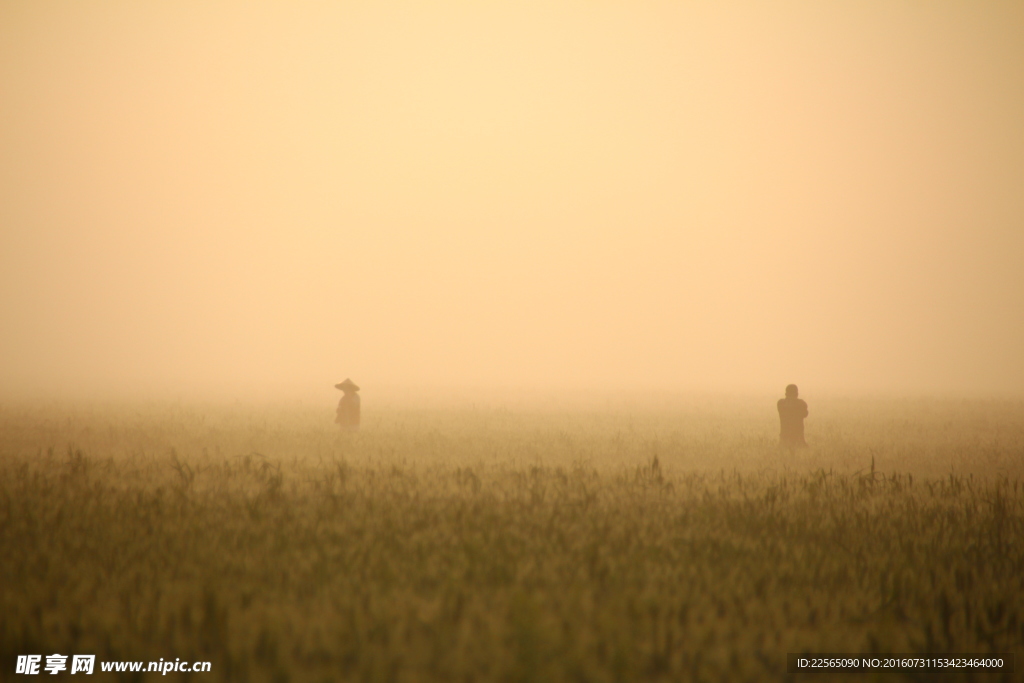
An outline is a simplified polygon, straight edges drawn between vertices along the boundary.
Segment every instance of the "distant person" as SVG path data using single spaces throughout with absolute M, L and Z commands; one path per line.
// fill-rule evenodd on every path
M 804 436 L 804 420 L 808 415 L 808 408 L 806 402 L 798 398 L 798 389 L 796 385 L 791 384 L 786 387 L 785 398 L 779 400 L 777 405 L 780 421 L 780 444 L 790 448 L 805 447 L 807 446 Z
M 334 386 L 343 392 L 337 408 L 335 421 L 344 430 L 354 431 L 359 430 L 361 414 L 359 392 L 360 387 L 347 378 L 342 382 Z

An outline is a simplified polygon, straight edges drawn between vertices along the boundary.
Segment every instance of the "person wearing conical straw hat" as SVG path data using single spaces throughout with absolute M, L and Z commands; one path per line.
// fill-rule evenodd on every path
M 359 429 L 361 415 L 360 398 L 357 391 L 361 388 L 347 378 L 342 382 L 334 386 L 343 392 L 337 408 L 335 421 L 344 430 L 355 431 Z

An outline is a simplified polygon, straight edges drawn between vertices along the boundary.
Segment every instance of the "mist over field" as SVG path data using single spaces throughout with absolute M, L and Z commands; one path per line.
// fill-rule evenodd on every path
M 810 393 L 1020 395 L 1024 382 L 1024 228 L 1024 8 L 1008 2 L 902 4 L 738 3 L 430 3 L 77 3 L 66 5 L 14 1 L 0 6 L 0 391 L 5 397 L 300 398 L 319 401 L 344 376 L 394 395 L 407 391 L 647 391 L 775 394 L 791 381 Z
M 789 681 L 787 654 L 914 655 L 872 680 L 1014 680 L 1014 653 L 1024 652 L 1024 15 L 1021 2 L 430 2 L 0 2 L 0 677 L 73 672 L 90 655 L 101 678 L 230 681 Z

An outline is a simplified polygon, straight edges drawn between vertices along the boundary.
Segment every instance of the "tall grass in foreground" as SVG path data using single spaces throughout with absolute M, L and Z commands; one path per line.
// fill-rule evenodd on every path
M 703 428 L 675 432 L 658 416 L 635 416 L 634 431 L 579 415 L 564 426 L 541 417 L 517 425 L 515 416 L 496 416 L 489 425 L 422 416 L 373 432 L 342 437 L 295 419 L 260 429 L 259 417 L 202 426 L 200 416 L 153 422 L 135 432 L 131 420 L 79 422 L 79 438 L 96 451 L 77 446 L 31 450 L 42 432 L 29 422 L 6 423 L 0 467 L 0 667 L 11 677 L 16 654 L 93 653 L 100 659 L 213 661 L 205 680 L 541 681 L 718 680 L 784 679 L 786 652 L 1014 652 L 1024 641 L 1024 483 L 1012 471 L 1018 432 L 1007 426 L 989 476 L 951 471 L 941 475 L 882 472 L 867 450 L 859 468 L 830 466 L 822 449 L 790 456 L 758 443 L 756 430 L 728 424 L 717 441 L 706 440 L 706 463 L 730 463 L 729 448 L 746 448 L 752 463 L 702 468 L 689 465 Z M 893 458 L 879 429 L 878 461 Z

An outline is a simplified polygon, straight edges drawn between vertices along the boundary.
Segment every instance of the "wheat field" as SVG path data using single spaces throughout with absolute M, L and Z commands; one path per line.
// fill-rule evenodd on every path
M 5 405 L 0 412 L 0 677 L 11 678 L 18 654 L 89 653 L 106 660 L 207 659 L 213 668 L 193 681 L 572 681 L 787 680 L 787 652 L 1015 652 L 1024 641 L 1024 404 L 1011 400 L 833 399 L 812 404 L 806 451 L 779 450 L 772 401 L 716 399 L 530 407 L 464 404 L 433 408 L 395 405 L 366 410 L 361 433 L 338 433 L 331 423 L 331 407 L 174 404 L 131 406 Z M 957 671 L 942 680 L 1000 680 L 1000 675 Z M 934 680 L 934 676 L 889 673 L 871 680 Z

